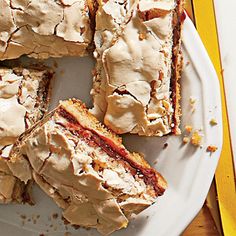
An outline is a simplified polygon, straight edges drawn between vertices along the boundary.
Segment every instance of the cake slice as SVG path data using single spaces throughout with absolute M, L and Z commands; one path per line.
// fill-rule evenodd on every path
M 51 0 L 23 0 L 19 1 L 13 0 L 0 0 L 1 11 L 0 18 L 0 60 L 19 58 L 22 55 L 27 55 L 34 58 L 43 59 L 50 57 L 75 56 L 83 56 L 87 54 L 87 50 L 91 43 L 93 34 L 93 26 L 90 18 L 90 14 L 95 14 L 89 10 L 91 5 L 91 11 L 95 11 L 91 2 L 93 0 L 57 0 L 59 1 Z
M 180 77 L 182 64 L 182 58 L 180 45 L 181 41 L 181 28 L 183 20 L 183 1 L 171 0 L 137 0 L 134 5 L 128 19 L 121 25 L 122 29 L 111 45 L 103 53 L 102 59 L 105 76 L 100 77 L 105 81 L 106 86 L 103 95 L 103 99 L 106 105 L 105 109 L 104 122 L 107 126 L 119 134 L 128 133 L 134 133 L 147 136 L 163 136 L 171 133 L 176 134 L 180 133 L 179 125 L 180 119 L 180 89 L 178 81 Z
M 91 93 L 93 100 L 93 107 L 90 112 L 94 115 L 102 122 L 107 108 L 106 95 L 106 76 L 103 65 L 102 60 L 103 54 L 106 49 L 112 46 L 112 44 L 121 29 L 121 25 L 130 18 L 128 18 L 129 11 L 133 4 L 134 0 L 118 0 L 120 1 L 112 0 L 102 0 L 98 2 L 98 5 L 96 15 L 94 40 L 95 48 L 94 53 L 93 53 L 96 60 L 96 64 L 95 68 L 93 72 L 93 87 Z
M 16 201 L 20 202 L 23 201 L 25 189 L 24 184 L 20 182 L 13 175 L 10 169 L 8 168 L 7 163 L 10 157 L 9 154 L 13 145 L 19 136 L 36 122 L 43 117 L 48 108 L 50 93 L 50 83 L 53 77 L 53 72 L 49 69 L 45 67 L 35 69 L 33 68 L 16 68 L 12 69 L 6 68 L 0 68 L 0 202 L 5 203 Z
M 32 171 L 33 178 L 38 185 L 63 209 L 63 217 L 72 224 L 87 227 L 95 228 L 102 234 L 109 234 L 116 230 L 127 227 L 131 214 L 137 214 L 155 202 L 156 198 L 164 193 L 166 187 L 166 183 L 162 176 L 147 163 L 139 154 L 129 152 L 122 144 L 122 140 L 102 125 L 91 115 L 83 104 L 77 100 L 73 99 L 61 102 L 59 106 L 33 127 L 22 135 L 14 147 L 12 151 L 11 163 L 22 162 L 22 160 L 29 161 Z

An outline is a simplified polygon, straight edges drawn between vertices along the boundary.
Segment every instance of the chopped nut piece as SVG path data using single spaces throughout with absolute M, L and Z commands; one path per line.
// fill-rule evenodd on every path
M 190 137 L 184 137 L 183 139 L 183 143 L 186 144 L 188 143 L 190 139 L 188 138 Z
M 210 146 L 207 147 L 207 152 L 213 153 L 213 152 L 217 151 L 218 147 L 210 145 Z
M 210 120 L 210 125 L 214 126 L 218 124 L 217 120 L 213 118 Z
M 194 131 L 194 132 L 191 138 L 191 143 L 195 146 L 200 146 L 202 140 L 202 136 L 198 134 L 200 133 L 198 131 Z
M 187 133 L 191 133 L 193 128 L 191 127 L 193 126 L 187 125 L 185 126 L 185 130 Z

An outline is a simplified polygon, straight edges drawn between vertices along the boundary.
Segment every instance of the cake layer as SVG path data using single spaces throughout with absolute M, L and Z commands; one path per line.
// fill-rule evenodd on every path
M 101 117 L 106 125 L 117 133 L 121 134 L 126 133 L 136 133 L 140 135 L 151 136 L 162 136 L 171 133 L 180 134 L 179 125 L 180 108 L 179 101 L 180 97 L 178 81 L 180 77 L 182 62 L 180 46 L 181 29 L 183 9 L 183 1 L 167 0 L 156 1 L 152 0 L 137 0 L 132 6 L 130 13 L 126 15 L 125 19 L 116 33 L 108 47 L 103 51 L 102 58 L 103 74 L 100 78 L 100 84 L 104 84 L 98 93 L 99 100 L 94 100 L 94 108 L 99 107 L 102 112 L 93 112 L 96 116 Z M 105 104 L 103 107 L 98 104 Z
M 17 58 L 25 54 L 31 57 L 43 59 L 50 57 L 75 56 L 82 56 L 87 54 L 87 49 L 92 39 L 92 35 L 91 24 L 89 16 L 89 8 L 86 0 L 47 0 L 20 0 L 0 0 L 1 9 L 0 18 L 0 60 Z
M 65 219 L 74 225 L 96 228 L 101 234 L 109 234 L 116 230 L 126 227 L 132 214 L 137 214 L 155 202 L 156 197 L 162 195 L 166 188 L 166 183 L 162 176 L 157 172 L 137 153 L 131 153 L 121 144 L 121 139 L 101 125 L 87 110 L 82 103 L 74 99 L 67 101 L 61 102 L 58 107 L 35 126 L 23 135 L 13 149 L 12 154 L 11 163 L 15 163 L 25 161 L 29 161 L 32 169 L 32 175 L 37 184 L 64 210 L 63 215 Z
M 42 67 L 37 69 L 17 68 L 12 69 L 4 68 L 0 68 L 0 160 L 1 164 L 0 175 L 0 199 L 1 202 L 20 201 L 24 199 L 20 197 L 25 191 L 24 184 L 15 178 L 6 163 L 10 158 L 9 154 L 13 145 L 19 136 L 36 122 L 43 117 L 48 108 L 50 93 L 50 83 L 53 76 L 53 72 L 47 68 Z M 17 191 L 17 195 L 13 193 Z

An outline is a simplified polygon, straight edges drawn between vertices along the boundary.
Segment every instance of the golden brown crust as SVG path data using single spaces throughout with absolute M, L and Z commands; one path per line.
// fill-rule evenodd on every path
M 177 135 L 181 133 L 181 131 L 179 127 L 180 123 L 181 112 L 181 108 L 180 104 L 181 96 L 180 80 L 182 72 L 183 62 L 183 58 L 181 50 L 181 40 L 182 28 L 183 22 L 185 18 L 184 7 L 184 0 L 177 0 L 177 6 L 175 10 L 173 22 L 174 27 L 173 38 L 174 45 L 173 48 L 173 53 L 172 74 L 172 79 L 171 83 L 172 91 L 172 99 L 174 107 L 174 112 L 173 119 L 174 127 L 172 128 L 172 132 Z

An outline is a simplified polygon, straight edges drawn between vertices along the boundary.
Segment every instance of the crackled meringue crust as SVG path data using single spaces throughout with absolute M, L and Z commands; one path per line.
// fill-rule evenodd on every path
M 94 70 L 93 83 L 93 87 L 91 93 L 93 100 L 94 107 L 91 109 L 91 113 L 95 115 L 102 122 L 107 108 L 106 93 L 106 76 L 102 62 L 102 58 L 104 51 L 108 48 L 112 46 L 113 41 L 121 28 L 121 26 L 128 19 L 129 10 L 132 6 L 134 0 L 118 0 L 120 1 L 112 0 L 107 1 L 103 0 L 99 2 L 98 8 L 96 12 L 96 25 L 94 37 L 95 50 L 93 54 L 96 60 L 96 65 Z
M 23 182 L 19 181 L 19 179 L 14 176 L 13 175 L 6 162 L 4 159 L 0 158 L 0 203 L 9 203 L 13 201 L 21 202 L 24 201 L 27 194 L 28 189 L 27 191 L 25 188 L 26 187 Z
M 105 235 L 109 234 L 116 230 L 126 227 L 132 214 L 137 214 L 155 202 L 156 197 L 163 194 L 166 188 L 166 183 L 162 176 L 149 166 L 147 162 L 138 154 L 128 152 L 122 144 L 121 139 L 101 125 L 87 110 L 82 103 L 74 99 L 67 101 L 61 102 L 59 106 L 34 127 L 25 133 L 14 147 L 12 157 L 10 161 L 12 163 L 22 160 L 29 161 L 32 171 L 33 178 L 36 182 L 63 210 L 63 217 L 72 224 L 87 227 L 95 228 L 101 233 Z
M 63 0 L 58 1 L 50 0 L 46 1 L 42 0 L 0 0 L 1 9 L 0 16 L 0 60 L 17 58 L 25 54 L 31 57 L 42 59 L 50 57 L 75 56 L 82 56 L 87 54 L 87 49 L 92 39 L 92 32 L 90 24 L 89 11 L 87 1 Z
M 45 68 L 39 69 L 13 68 L 15 69 L 0 68 L 0 147 L 0 163 L 1 167 L 0 172 L 0 202 L 7 203 L 13 201 L 21 202 L 23 200 L 23 196 L 25 192 L 25 185 L 15 177 L 7 165 L 7 163 L 10 157 L 10 152 L 14 143 L 23 132 L 41 118 L 47 110 L 49 101 L 50 87 L 50 82 L 53 76 L 53 72 Z M 22 166 L 22 163 L 17 163 L 17 166 Z M 21 172 L 21 175 L 26 173 Z
M 180 76 L 182 62 L 182 58 L 180 48 L 180 38 L 183 8 L 183 1 L 167 0 L 158 1 L 150 0 L 146 1 L 142 0 L 137 0 L 132 6 L 123 21 L 118 27 L 114 28 L 115 32 L 112 37 L 108 39 L 103 37 L 103 45 L 106 45 L 102 51 L 102 55 L 98 54 L 100 44 L 97 45 L 95 53 L 100 56 L 101 61 L 100 72 L 96 67 L 95 76 L 94 83 L 92 93 L 94 100 L 94 107 L 91 111 L 110 128 L 119 134 L 126 133 L 136 133 L 140 135 L 151 136 L 162 136 L 171 133 L 178 134 L 180 131 L 178 127 L 179 123 L 180 110 L 179 101 L 180 97 L 178 81 Z M 116 15 L 112 7 L 113 14 L 110 13 L 111 22 L 116 21 Z M 107 21 L 101 23 L 105 29 L 107 26 Z M 100 36 L 98 28 L 96 32 Z

